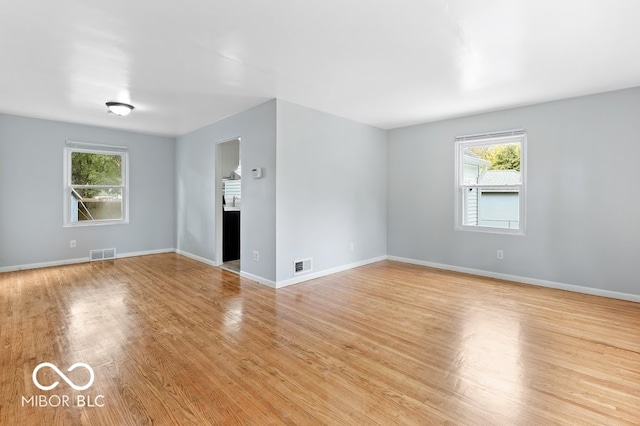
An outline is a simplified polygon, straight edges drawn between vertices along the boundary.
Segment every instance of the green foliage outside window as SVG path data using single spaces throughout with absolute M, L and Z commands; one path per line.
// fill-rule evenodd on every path
M 116 186 L 122 185 L 122 155 L 101 154 L 78 152 L 72 152 L 71 181 L 72 185 L 83 185 Z M 113 195 L 109 189 L 84 189 L 83 197 L 90 198 L 99 195 Z
M 122 185 L 122 179 L 121 168 L 122 166 L 122 157 L 119 155 L 101 154 L 77 152 L 72 152 L 72 185 Z
M 509 144 L 492 145 L 470 148 L 473 152 L 482 158 L 492 163 L 488 168 L 490 170 L 515 170 L 520 171 L 520 143 L 511 143 Z

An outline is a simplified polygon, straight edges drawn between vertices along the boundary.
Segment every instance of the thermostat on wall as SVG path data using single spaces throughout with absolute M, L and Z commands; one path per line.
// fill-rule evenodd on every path
M 252 171 L 252 176 L 254 179 L 258 179 L 262 177 L 262 168 L 253 168 Z

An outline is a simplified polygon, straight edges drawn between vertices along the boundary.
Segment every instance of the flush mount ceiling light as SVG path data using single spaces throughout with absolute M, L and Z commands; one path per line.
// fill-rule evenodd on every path
M 110 113 L 112 113 L 119 116 L 127 116 L 134 108 L 133 106 L 128 104 L 117 102 L 107 102 L 106 105 Z

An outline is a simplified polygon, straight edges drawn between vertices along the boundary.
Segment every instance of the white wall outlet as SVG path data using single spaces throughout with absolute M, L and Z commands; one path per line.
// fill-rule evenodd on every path
M 253 253 L 252 257 L 253 261 L 258 262 L 259 260 L 259 252 L 257 251 L 253 251 Z
M 501 259 L 500 260 L 504 259 L 504 254 L 503 250 L 497 250 L 497 259 Z
M 350 251 L 353 252 L 354 250 L 354 242 L 351 242 L 349 248 L 350 246 Z
M 76 240 L 70 240 L 69 246 L 71 247 L 69 248 L 76 248 L 77 245 Z

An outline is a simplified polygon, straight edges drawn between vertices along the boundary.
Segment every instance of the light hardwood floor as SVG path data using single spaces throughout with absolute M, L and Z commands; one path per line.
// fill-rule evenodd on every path
M 275 291 L 233 274 L 172 253 L 106 262 L 0 274 L 1 361 L 0 394 L 0 425 L 75 424 L 116 425 L 303 424 L 396 424 L 533 425 L 640 424 L 640 304 L 547 289 L 385 261 Z M 43 386 L 61 382 L 54 390 L 38 390 L 32 378 L 34 368 L 45 361 L 57 365 L 75 386 L 87 384 L 91 376 L 85 367 L 66 372 L 75 362 L 85 362 L 95 371 L 95 380 L 90 388 L 77 392 L 47 365 L 37 372 L 36 381 Z M 43 395 L 48 406 L 37 406 L 38 395 Z M 86 404 L 77 404 L 79 394 Z

